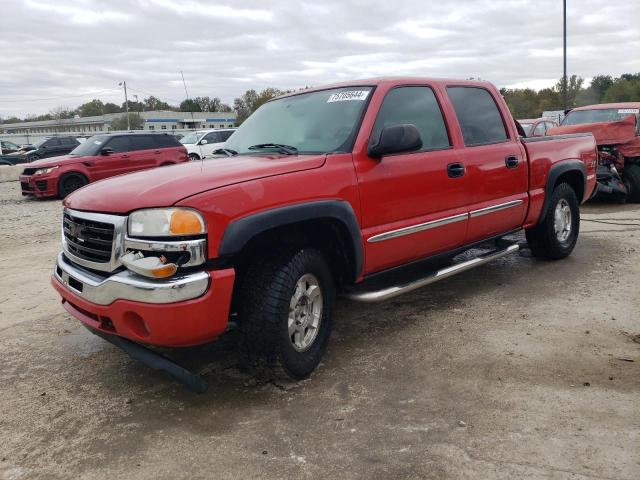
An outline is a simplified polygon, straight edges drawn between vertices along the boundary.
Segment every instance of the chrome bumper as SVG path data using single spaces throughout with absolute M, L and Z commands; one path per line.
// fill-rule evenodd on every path
M 60 252 L 53 274 L 55 278 L 76 295 L 92 303 L 100 305 L 107 305 L 118 299 L 157 304 L 164 304 L 184 301 L 199 297 L 207 291 L 210 281 L 210 275 L 203 271 L 161 280 L 147 279 L 126 270 L 104 277 L 73 265 Z

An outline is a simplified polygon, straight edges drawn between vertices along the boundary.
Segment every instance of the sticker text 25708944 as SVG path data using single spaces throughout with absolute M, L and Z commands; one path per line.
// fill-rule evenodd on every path
M 345 91 L 338 93 L 331 94 L 326 103 L 346 101 L 363 101 L 367 98 L 369 91 L 365 90 L 354 90 L 352 91 Z

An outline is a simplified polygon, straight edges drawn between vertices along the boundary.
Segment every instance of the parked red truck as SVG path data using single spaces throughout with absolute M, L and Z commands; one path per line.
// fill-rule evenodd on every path
M 504 101 L 494 86 L 486 82 L 415 78 L 390 78 L 358 81 L 307 90 L 268 101 L 246 120 L 224 147 L 229 157 L 127 175 L 82 188 L 64 201 L 63 244 L 52 279 L 65 309 L 89 328 L 150 365 L 169 371 L 198 391 L 204 388 L 202 380 L 139 344 L 175 347 L 199 345 L 216 339 L 228 328 L 230 317 L 238 326 L 241 347 L 249 359 L 280 369 L 293 378 L 307 377 L 320 362 L 331 332 L 335 293 L 342 292 L 354 301 L 381 301 L 519 250 L 519 244 L 502 238 L 523 228 L 534 256 L 557 259 L 571 254 L 579 232 L 579 204 L 589 198 L 594 187 L 597 154 L 593 136 L 586 134 L 521 139 Z M 422 274 L 410 278 L 400 275 L 418 266 Z
M 105 134 L 93 136 L 86 140 L 67 155 L 58 156 L 30 162 L 20 176 L 22 196 L 49 197 L 65 197 L 77 189 L 89 183 L 118 175 L 161 166 L 165 166 L 189 161 L 186 149 L 175 136 L 167 134 L 125 133 L 121 134 Z

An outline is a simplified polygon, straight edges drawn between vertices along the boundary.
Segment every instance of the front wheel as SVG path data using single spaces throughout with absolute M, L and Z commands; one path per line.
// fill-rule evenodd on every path
M 332 274 L 322 254 L 316 249 L 302 249 L 295 251 L 285 251 L 251 267 L 245 275 L 239 298 L 239 325 L 241 348 L 252 366 L 265 365 L 277 374 L 281 372 L 295 380 L 308 377 L 320 362 L 329 340 L 332 327 L 332 314 L 335 292 Z
M 640 165 L 631 164 L 626 166 L 625 167 L 622 176 L 623 176 L 623 180 L 628 193 L 627 198 L 630 202 L 636 203 L 640 203 Z
M 190 153 L 189 156 L 190 160 L 192 161 L 196 161 L 200 160 L 200 156 L 199 155 L 194 153 Z
M 88 183 L 87 179 L 82 175 L 74 173 L 69 173 L 71 174 L 66 174 L 61 177 L 59 182 L 58 191 L 60 197 L 65 198 L 74 191 L 80 188 Z
M 547 211 L 536 227 L 525 231 L 526 237 L 530 248 L 534 256 L 549 259 L 559 259 L 566 258 L 574 249 L 579 233 L 580 219 L 579 204 L 574 190 L 568 183 L 562 183 L 555 188 L 551 194 Z

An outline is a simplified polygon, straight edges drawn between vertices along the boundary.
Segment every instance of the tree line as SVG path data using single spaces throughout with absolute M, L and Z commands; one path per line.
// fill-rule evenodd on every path
M 624 74 L 619 77 L 614 77 L 610 75 L 596 75 L 587 88 L 585 82 L 583 78 L 576 75 L 567 78 L 567 108 L 603 103 L 640 101 L 640 73 Z M 504 88 L 500 90 L 514 117 L 518 119 L 541 117 L 542 112 L 547 111 L 563 110 L 563 81 L 561 78 L 554 86 L 536 91 L 530 88 L 522 89 L 508 89 Z
M 237 125 L 241 124 L 256 109 L 270 99 L 283 94 L 292 92 L 273 88 L 267 88 L 259 92 L 253 89 L 248 90 L 234 101 L 232 106 L 224 103 L 217 97 L 202 96 L 184 100 L 177 107 L 152 96 L 139 101 L 128 101 L 132 129 L 141 128 L 142 120 L 138 113 L 143 111 L 160 110 L 191 112 L 213 111 L 222 112 L 235 112 L 237 116 Z M 587 88 L 582 77 L 573 75 L 567 79 L 567 104 L 568 108 L 592 104 L 615 102 L 640 101 L 640 72 L 614 77 L 610 75 L 596 75 Z M 515 118 L 535 118 L 541 116 L 542 111 L 563 110 L 563 82 L 561 78 L 554 86 L 537 91 L 529 88 L 521 89 L 509 89 L 505 88 L 499 89 Z M 94 99 L 74 109 L 59 107 L 43 115 L 28 115 L 23 119 L 16 117 L 0 119 L 0 123 L 15 123 L 25 121 L 34 121 L 67 119 L 77 116 L 84 117 L 115 113 L 125 113 L 125 102 L 119 105 L 109 102 L 104 103 L 99 99 Z M 120 117 L 112 122 L 112 128 L 126 128 L 126 118 Z

